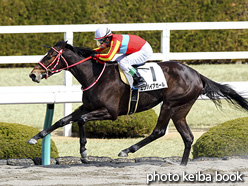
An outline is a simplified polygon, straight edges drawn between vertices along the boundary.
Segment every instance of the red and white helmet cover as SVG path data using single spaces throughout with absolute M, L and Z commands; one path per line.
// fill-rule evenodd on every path
M 101 27 L 97 29 L 95 33 L 95 40 L 100 40 L 107 37 L 112 35 L 112 33 L 110 29 L 106 27 Z

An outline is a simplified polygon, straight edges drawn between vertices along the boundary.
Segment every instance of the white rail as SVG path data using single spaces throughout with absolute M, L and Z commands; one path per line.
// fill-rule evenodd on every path
M 233 29 L 248 29 L 248 21 L 242 22 L 198 22 L 176 23 L 150 23 L 116 24 L 104 24 L 113 31 L 161 31 L 161 52 L 153 55 L 151 60 L 162 60 L 166 61 L 171 60 L 184 60 L 207 59 L 248 59 L 248 51 L 238 51 L 216 52 L 187 52 L 183 53 L 175 52 L 170 52 L 170 32 L 173 30 L 200 30 Z M 42 86 L 43 93 L 40 87 L 35 87 L 38 93 L 43 94 L 43 96 L 32 95 L 33 87 L 8 87 L 1 87 L 0 91 L 1 95 L 0 104 L 13 104 L 36 103 L 65 103 L 64 110 L 65 116 L 71 112 L 71 102 L 81 102 L 81 91 L 78 86 L 72 86 L 72 75 L 66 71 L 65 72 L 64 86 L 54 86 L 45 88 Z M 96 24 L 82 24 L 80 25 L 44 25 L 22 26 L 0 26 L 0 34 L 41 33 L 64 33 L 64 40 L 68 40 L 68 43 L 73 44 L 73 32 L 93 32 L 102 25 Z M 44 55 L 29 55 L 25 56 L 0 56 L 0 64 L 23 63 L 37 63 Z M 248 90 L 246 81 L 239 83 L 231 83 L 236 88 L 244 90 Z M 70 136 L 69 127 L 65 129 L 65 135 Z M 13 95 L 13 97 L 17 96 L 15 100 L 6 99 Z M 70 94 L 75 96 L 64 96 Z M 42 101 L 41 97 L 46 98 Z M 25 93 L 21 91 L 25 89 Z M 69 97 L 74 97 L 71 99 L 67 98 Z
M 76 85 L 69 87 L 67 87 L 63 85 L 58 85 L 54 86 L 24 86 L 0 87 L 0 105 L 7 104 L 43 104 L 64 103 L 75 103 L 82 102 L 82 94 L 81 87 L 80 85 Z

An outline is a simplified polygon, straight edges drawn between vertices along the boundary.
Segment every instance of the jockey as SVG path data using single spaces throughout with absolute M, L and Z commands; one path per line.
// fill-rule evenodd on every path
M 113 34 L 110 29 L 105 27 L 101 27 L 96 30 L 95 35 L 95 39 L 97 42 L 98 48 L 94 49 L 99 54 L 95 54 L 93 57 L 103 61 L 111 61 L 117 53 L 124 54 L 116 58 L 117 63 L 124 72 L 128 73 L 132 76 L 134 81 L 133 88 L 138 89 L 138 88 L 146 85 L 146 81 L 144 79 L 132 65 L 136 65 L 141 64 L 149 60 L 153 52 L 152 48 L 148 42 L 138 36 L 133 35 L 129 35 Z

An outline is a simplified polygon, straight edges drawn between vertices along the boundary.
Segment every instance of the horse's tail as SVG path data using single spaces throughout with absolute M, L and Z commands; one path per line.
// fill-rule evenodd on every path
M 248 111 L 248 101 L 228 85 L 224 84 L 220 84 L 211 80 L 204 76 L 200 74 L 200 77 L 203 83 L 203 93 L 201 94 L 205 95 L 211 99 L 217 106 L 221 107 L 221 103 L 220 98 L 226 98 L 227 101 L 232 104 L 236 107 L 240 109 L 240 108 L 245 110 Z

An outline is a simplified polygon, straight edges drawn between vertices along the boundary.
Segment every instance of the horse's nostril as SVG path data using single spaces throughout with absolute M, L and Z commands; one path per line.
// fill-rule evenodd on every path
M 30 74 L 29 77 L 34 81 L 36 77 L 36 75 L 34 74 Z

